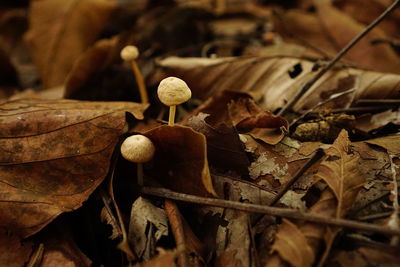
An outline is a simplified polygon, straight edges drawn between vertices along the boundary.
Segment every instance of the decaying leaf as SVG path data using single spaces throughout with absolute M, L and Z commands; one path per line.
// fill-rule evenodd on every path
M 33 100 L 8 101 L 1 105 L 0 120 L 2 126 L 0 130 L 0 174 L 1 178 L 0 191 L 0 214 L 1 220 L 0 225 L 22 236 L 28 236 L 40 230 L 62 212 L 71 211 L 78 208 L 101 182 L 107 173 L 111 155 L 126 125 L 125 111 L 129 111 L 137 118 L 143 118 L 144 106 L 136 103 L 120 102 L 89 102 L 66 100 Z
M 159 249 L 159 254 L 150 260 L 146 262 L 139 264 L 134 265 L 137 267 L 172 267 L 176 266 L 176 265 L 175 261 L 179 254 L 179 252 L 175 250 L 171 251 L 167 251 L 165 250 Z
M 314 63 L 306 60 L 290 57 L 244 57 L 211 59 L 207 58 L 185 58 L 169 57 L 158 62 L 159 66 L 167 75 L 178 76 L 185 80 L 192 90 L 194 96 L 204 100 L 225 90 L 249 93 L 262 109 L 273 111 L 283 106 L 305 82 L 309 81 L 315 74 L 312 70 Z M 295 112 L 302 109 L 308 110 L 325 99 L 328 92 L 337 87 L 340 80 L 351 75 L 358 77 L 359 85 L 354 93 L 354 101 L 361 98 L 365 99 L 400 98 L 400 92 L 397 88 L 400 81 L 400 75 L 381 73 L 353 68 L 339 68 L 331 70 L 312 87 L 298 102 L 294 107 Z M 294 65 L 301 65 L 302 71 L 293 78 L 289 75 Z M 333 108 L 347 107 L 348 102 L 337 103 Z
M 40 75 L 43 81 L 43 87 L 47 88 L 63 84 L 76 59 L 89 45 L 93 43 L 107 24 L 110 17 L 116 6 L 114 2 L 110 0 L 66 0 L 61 2 L 56 0 L 38 0 L 31 3 L 29 18 L 30 28 L 26 35 L 26 40 L 30 48 L 35 64 L 39 69 Z
M 149 201 L 141 197 L 140 197 L 132 204 L 131 217 L 129 227 L 129 239 L 131 244 L 137 255 L 145 260 L 149 260 L 152 255 L 155 248 L 155 243 L 163 236 L 168 235 L 168 224 L 167 217 L 164 210 L 156 207 Z
M 213 186 L 208 165 L 207 157 L 206 140 L 204 135 L 188 127 L 180 126 L 160 126 L 146 132 L 144 135 L 151 139 L 156 148 L 154 160 L 154 168 L 157 177 L 162 184 L 174 190 L 185 193 L 205 196 L 216 195 Z

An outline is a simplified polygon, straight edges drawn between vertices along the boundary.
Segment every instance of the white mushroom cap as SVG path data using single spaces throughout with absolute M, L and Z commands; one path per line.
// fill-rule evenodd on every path
M 154 157 L 155 148 L 151 140 L 145 136 L 141 135 L 133 135 L 124 140 L 121 146 L 121 153 L 124 158 L 129 161 L 138 163 L 142 163 L 150 161 Z
M 139 57 L 139 52 L 137 47 L 132 45 L 127 45 L 129 46 L 126 46 L 122 49 L 120 54 L 121 58 L 125 61 L 132 61 Z
M 168 106 L 172 106 L 181 104 L 187 101 L 191 98 L 191 91 L 186 83 L 182 80 L 176 77 L 169 77 L 162 80 L 159 85 L 157 93 L 159 98 L 162 103 Z

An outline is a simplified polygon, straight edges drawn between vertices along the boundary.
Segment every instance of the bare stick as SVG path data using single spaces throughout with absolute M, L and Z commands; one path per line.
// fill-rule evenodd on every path
M 170 200 L 166 199 L 164 203 L 165 210 L 168 217 L 175 240 L 176 241 L 177 251 L 180 251 L 179 254 L 178 260 L 179 264 L 179 266 L 184 267 L 188 266 L 188 261 L 186 253 L 186 249 L 185 238 L 182 220 L 181 215 L 178 208 L 174 202 Z
M 186 202 L 218 207 L 234 209 L 249 212 L 264 214 L 268 214 L 274 216 L 284 217 L 329 225 L 342 227 L 391 235 L 396 235 L 400 236 L 400 230 L 388 228 L 388 227 L 381 226 L 344 219 L 340 219 L 320 216 L 308 213 L 303 213 L 296 210 L 285 208 L 272 207 L 226 200 L 202 197 L 186 194 L 174 192 L 168 189 L 151 187 L 143 187 L 141 192 L 145 194 Z
M 316 82 L 329 70 L 345 55 L 352 47 L 366 35 L 376 26 L 389 14 L 400 4 L 400 0 L 397 0 L 389 7 L 377 18 L 370 24 L 359 34 L 338 53 L 335 58 L 334 58 L 318 73 L 310 80 L 304 84 L 304 85 L 294 96 L 278 113 L 278 115 L 283 116 L 287 113 L 287 111 L 291 109 L 297 102 Z
M 318 149 L 312 156 L 296 173 L 285 185 L 278 193 L 273 199 L 270 204 L 270 206 L 274 206 L 282 197 L 289 189 L 304 173 L 307 170 L 317 161 L 322 157 L 324 153 L 321 149 Z

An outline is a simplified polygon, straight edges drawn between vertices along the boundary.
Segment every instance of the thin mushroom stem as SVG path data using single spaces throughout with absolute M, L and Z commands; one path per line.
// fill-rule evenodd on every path
M 139 163 L 141 162 L 137 163 L 137 182 L 139 186 L 143 186 L 144 185 L 143 170 L 143 163 Z
M 170 126 L 174 126 L 175 117 L 176 109 L 176 105 L 171 105 L 173 106 L 170 106 L 169 118 L 168 125 Z
M 149 103 L 149 100 L 145 85 L 143 76 L 142 75 L 139 69 L 137 62 L 134 60 L 132 60 L 131 63 L 132 69 L 138 86 L 140 95 L 141 101 L 142 104 L 146 104 Z

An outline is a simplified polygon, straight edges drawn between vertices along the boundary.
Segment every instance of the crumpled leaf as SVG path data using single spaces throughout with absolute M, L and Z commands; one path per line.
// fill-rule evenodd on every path
M 145 106 L 136 103 L 120 102 L 90 102 L 66 100 L 57 100 L 21 99 L 0 104 L 0 121 L 2 125 L 0 129 L 0 175 L 1 179 L 0 188 L 0 208 L 1 226 L 24 237 L 32 235 L 41 229 L 61 213 L 79 208 L 82 204 L 102 181 L 108 171 L 109 161 L 115 146 L 124 130 L 126 124 L 125 111 L 130 111 L 138 119 L 142 119 Z
M 299 90 L 301 86 L 316 74 L 312 70 L 314 65 L 311 61 L 290 57 L 244 57 L 211 59 L 207 58 L 186 58 L 170 57 L 159 61 L 158 65 L 167 75 L 176 76 L 184 79 L 191 89 L 194 97 L 204 100 L 225 90 L 249 93 L 262 109 L 273 111 L 281 107 Z M 296 112 L 302 109 L 308 110 L 324 100 L 332 88 L 337 88 L 340 80 L 350 75 L 358 77 L 359 84 L 354 93 L 354 98 L 348 98 L 348 101 L 362 99 L 400 98 L 400 92 L 396 89 L 400 80 L 399 75 L 369 71 L 353 68 L 344 67 L 331 70 L 310 89 L 298 102 L 293 108 Z M 291 78 L 289 73 L 293 67 L 300 64 L 303 70 L 295 77 Z M 348 102 L 339 102 L 329 108 L 342 108 L 348 106 Z
M 29 22 L 30 27 L 25 37 L 30 49 L 34 61 L 39 70 L 43 83 L 43 87 L 46 88 L 57 86 L 63 83 L 78 56 L 91 44 L 96 40 L 101 32 L 107 24 L 110 17 L 116 6 L 114 2 L 110 0 L 67 0 L 63 1 L 53 0 L 37 0 L 32 2 L 30 7 Z
M 400 125 L 400 115 L 399 110 L 394 111 L 390 110 L 389 110 L 375 114 L 367 114 L 364 116 L 359 116 L 361 117 L 356 120 L 356 128 L 362 130 L 366 132 L 372 131 L 391 123 L 395 124 Z
M 240 98 L 239 100 L 231 102 L 228 107 L 230 115 L 234 124 L 240 133 L 245 133 L 268 144 L 274 145 L 278 143 L 283 139 L 289 128 L 289 123 L 285 118 L 275 115 L 268 111 L 263 111 L 251 98 Z
M 165 125 L 155 128 L 144 133 L 144 135 L 151 139 L 154 144 L 156 151 L 154 158 L 154 166 L 155 174 L 159 181 L 167 187 L 178 192 L 203 196 L 216 196 L 213 186 L 207 160 L 207 154 L 206 139 L 204 135 L 188 127 L 180 126 L 170 126 Z
M 149 201 L 141 197 L 140 197 L 132 204 L 131 217 L 129 227 L 129 233 L 128 237 L 137 255 L 145 260 L 149 260 L 152 255 L 155 244 L 162 236 L 168 235 L 168 221 L 164 210 L 155 206 Z

